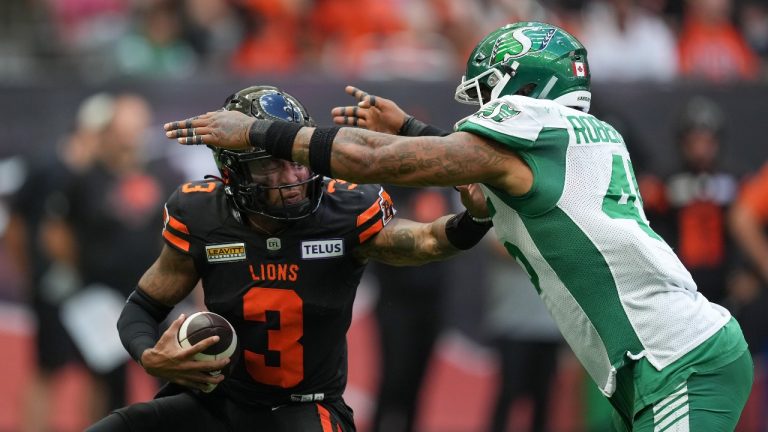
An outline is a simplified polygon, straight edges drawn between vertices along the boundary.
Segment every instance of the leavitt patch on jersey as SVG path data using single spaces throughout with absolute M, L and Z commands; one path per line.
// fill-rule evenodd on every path
M 343 239 L 329 239 L 327 240 L 301 241 L 301 247 L 302 259 L 316 259 L 336 257 L 344 255 L 344 246 Z
M 207 261 L 211 263 L 224 262 L 241 261 L 246 259 L 245 243 L 229 243 L 227 244 L 219 244 L 205 245 Z

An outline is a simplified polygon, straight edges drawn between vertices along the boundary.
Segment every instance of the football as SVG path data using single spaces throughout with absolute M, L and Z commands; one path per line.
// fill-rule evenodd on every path
M 219 341 L 205 350 L 195 355 L 195 360 L 202 361 L 207 361 L 231 357 L 235 352 L 237 345 L 237 336 L 231 324 L 223 317 L 217 314 L 206 311 L 202 311 L 193 314 L 187 317 L 182 324 L 177 334 L 177 338 L 180 345 L 184 348 L 188 348 L 209 337 L 219 335 Z
M 177 334 L 177 339 L 181 347 L 186 348 L 190 347 L 207 338 L 216 335 L 220 337 L 219 341 L 205 350 L 195 355 L 194 359 L 198 361 L 208 361 L 232 357 L 236 350 L 237 346 L 237 336 L 231 324 L 223 317 L 217 314 L 206 311 L 202 311 L 193 314 L 187 317 L 182 324 Z M 226 375 L 227 371 L 231 368 L 231 363 L 226 371 L 213 371 L 208 373 L 214 376 L 221 374 L 222 372 Z M 208 388 L 203 391 L 207 392 L 212 391 L 217 385 L 210 384 Z

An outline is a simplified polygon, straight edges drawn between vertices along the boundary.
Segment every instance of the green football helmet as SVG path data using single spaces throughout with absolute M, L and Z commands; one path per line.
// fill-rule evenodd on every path
M 466 73 L 456 90 L 455 99 L 461 103 L 482 105 L 501 96 L 519 94 L 539 99 L 550 99 L 567 106 L 588 112 L 591 100 L 590 83 L 590 74 L 587 59 L 587 50 L 575 37 L 557 26 L 539 22 L 517 22 L 497 29 L 484 38 L 474 49 L 468 59 Z

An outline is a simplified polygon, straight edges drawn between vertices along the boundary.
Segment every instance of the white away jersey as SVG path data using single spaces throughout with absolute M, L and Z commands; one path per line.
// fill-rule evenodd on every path
M 629 361 L 645 357 L 659 371 L 702 343 L 728 322 L 730 315 L 727 310 L 710 302 L 699 293 L 691 276 L 668 245 L 651 229 L 645 216 L 629 156 L 622 137 L 612 126 L 592 116 L 548 100 L 539 100 L 521 96 L 506 96 L 486 104 L 478 112 L 459 123 L 457 129 L 492 139 L 519 153 L 534 173 L 532 191 L 521 197 L 514 197 L 493 187 L 483 186 L 490 200 L 494 226 L 499 239 L 527 272 L 565 338 L 590 375 L 607 397 L 614 393 L 616 371 Z

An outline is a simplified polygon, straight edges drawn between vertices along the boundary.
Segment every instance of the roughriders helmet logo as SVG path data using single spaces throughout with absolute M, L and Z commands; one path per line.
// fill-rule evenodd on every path
M 522 27 L 512 32 L 510 40 L 510 35 L 505 35 L 497 39 L 494 45 L 491 55 L 494 64 L 506 60 L 519 58 L 533 51 L 534 52 L 545 49 L 551 41 L 556 32 L 556 28 L 538 26 Z

